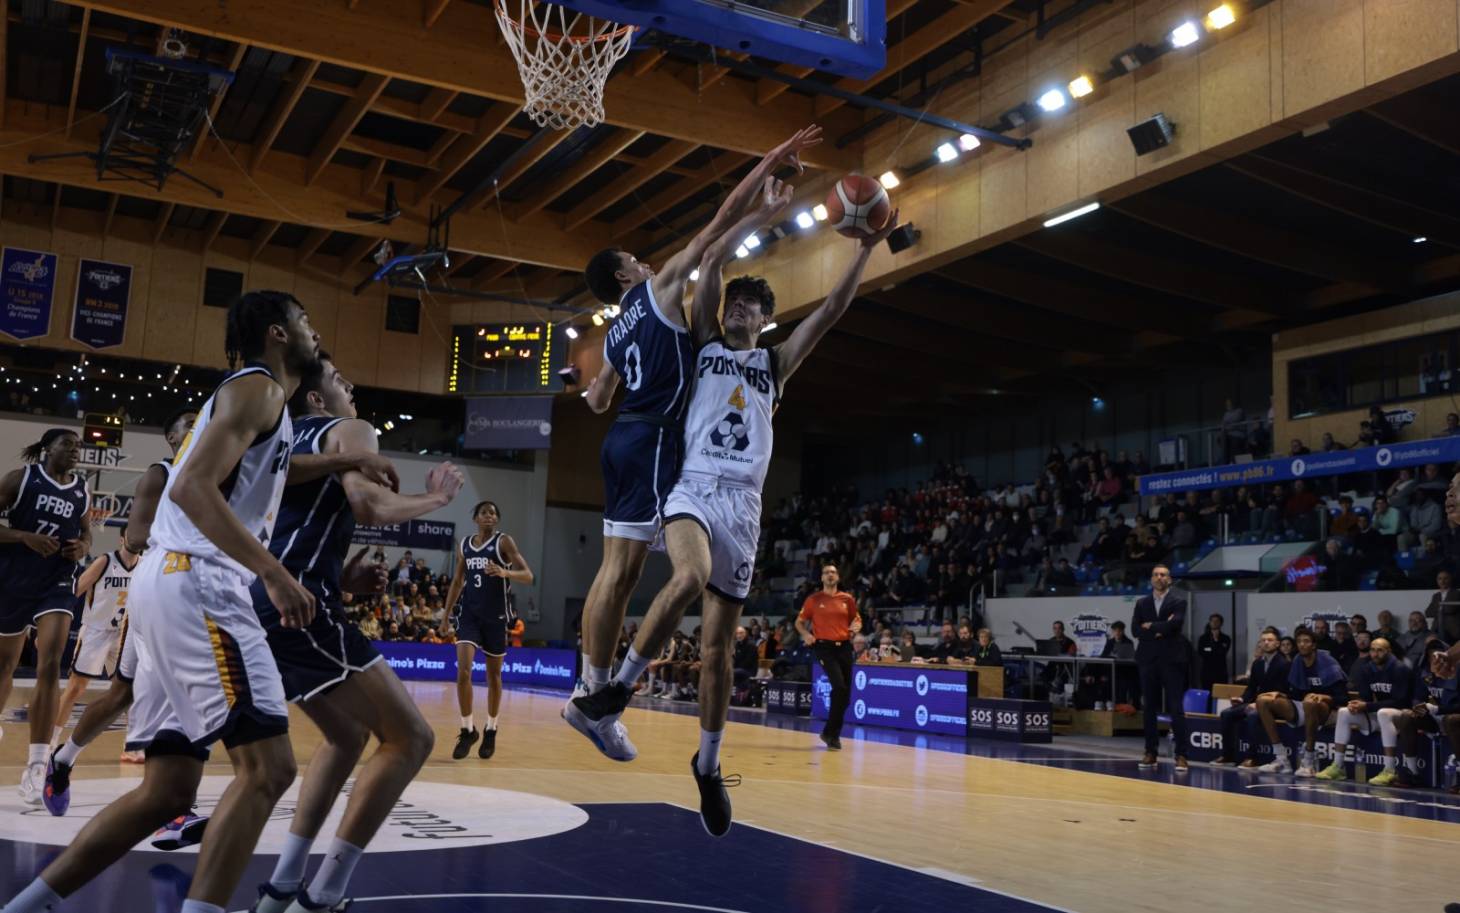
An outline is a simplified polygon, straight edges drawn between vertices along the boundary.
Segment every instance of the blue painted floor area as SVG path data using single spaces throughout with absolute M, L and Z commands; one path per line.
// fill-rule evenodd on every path
M 1034 913 L 1052 908 L 740 824 L 720 841 L 705 835 L 696 813 L 665 804 L 586 804 L 589 819 L 582 826 L 553 836 L 488 846 L 367 855 L 351 883 L 352 913 L 583 913 L 594 911 L 708 910 L 753 913 L 888 913 L 911 910 L 975 910 L 984 913 Z M 197 857 L 169 857 L 162 853 L 132 852 L 92 884 L 66 900 L 56 912 L 107 910 L 111 913 L 177 913 Z M 0 842 L 0 874 L 7 897 L 60 852 L 55 848 Z M 250 865 L 230 909 L 245 910 L 253 900 L 253 885 L 269 876 L 275 859 L 258 856 Z
M 1193 763 L 1188 774 L 1178 776 L 1170 759 L 1163 759 L 1156 770 L 1138 769 L 1141 740 L 1133 737 L 1101 739 L 1081 737 L 1079 747 L 1062 747 L 1060 735 L 1052 745 L 1025 745 L 991 740 L 951 737 L 876 727 L 845 725 L 842 740 L 855 740 L 1062 768 L 1106 775 L 1356 810 L 1399 815 L 1460 824 L 1460 798 L 1438 790 L 1380 788 L 1352 782 L 1338 783 L 1256 773 Z M 822 720 L 731 707 L 730 721 L 814 734 L 821 730 Z M 695 702 L 639 698 L 633 704 L 634 708 L 689 715 L 698 714 Z

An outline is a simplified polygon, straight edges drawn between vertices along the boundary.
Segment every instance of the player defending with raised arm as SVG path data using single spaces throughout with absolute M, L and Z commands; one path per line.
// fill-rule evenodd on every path
M 366 561 L 367 547 L 345 563 L 356 523 L 391 526 L 447 506 L 462 486 L 462 473 L 448 461 L 430 469 L 425 493 L 404 496 L 352 469 L 286 488 L 270 550 L 318 600 L 320 608 L 304 630 L 284 627 L 261 581 L 251 587 L 255 608 L 281 672 L 286 698 L 297 703 L 318 727 L 325 740 L 310 759 L 283 851 L 254 908 L 259 913 L 301 913 L 332 909 L 342 901 L 346 885 L 364 849 L 430 753 L 434 734 L 390 667 L 356 625 L 345 619 L 341 591 L 359 594 L 382 591 L 386 583 L 384 567 Z M 356 416 L 352 386 L 323 351 L 317 367 L 306 371 L 288 405 L 294 429 L 292 449 L 295 456 L 377 454 L 376 429 Z M 310 848 L 372 734 L 381 742 L 359 774 L 336 835 L 306 892 L 303 885 Z
M 821 142 L 821 129 L 814 125 L 800 131 L 766 155 L 732 191 L 709 224 L 658 272 L 616 247 L 596 253 L 584 271 L 590 291 L 605 304 L 618 304 L 622 311 L 606 335 L 604 365 L 587 389 L 588 406 L 600 414 L 608 409 L 620 379 L 628 390 L 616 421 L 604 439 L 601 456 L 605 498 L 603 559 L 584 603 L 581 627 L 584 652 L 582 682 L 575 697 L 600 689 L 607 683 L 629 599 L 641 576 L 648 548 L 660 530 L 664 500 L 679 473 L 683 414 L 691 386 L 694 352 L 681 310 L 685 286 L 707 248 L 749 212 L 766 177 L 783 163 L 802 171 L 799 153 Z M 612 760 L 630 761 L 637 751 L 614 719 L 594 728 L 574 709 L 571 701 L 563 709 L 563 717 Z
M 767 222 L 790 201 L 790 189 L 768 179 L 761 208 L 716 241 L 705 253 L 695 294 L 692 325 L 699 353 L 685 431 L 686 456 L 681 476 L 666 502 L 666 538 L 673 576 L 655 598 L 631 652 L 613 682 L 595 694 L 573 700 L 576 707 L 595 723 L 621 713 L 644 666 L 640 657 L 655 656 L 679 624 L 689 603 L 703 594 L 703 637 L 699 700 L 701 739 L 690 767 L 700 791 L 702 822 L 712 836 L 723 836 L 731 825 L 731 807 L 718 761 L 733 681 L 732 657 L 734 632 L 753 576 L 761 512 L 761 494 L 772 452 L 772 416 L 786 381 L 850 305 L 872 250 L 896 227 L 897 213 L 892 213 L 882 231 L 857 241 L 855 256 L 825 302 L 803 320 L 784 343 L 772 348 L 757 348 L 759 335 L 774 313 L 774 295 L 764 279 L 738 276 L 725 290 L 722 330 L 719 318 L 722 268 L 746 234 Z
M 128 740 L 146 746 L 143 783 L 98 813 L 43 873 L 3 908 L 5 913 L 41 913 L 53 907 L 131 849 L 152 830 L 190 808 L 210 745 L 222 740 L 235 770 L 206 831 L 183 913 L 221 913 L 250 858 L 266 820 L 296 774 L 281 678 L 249 596 L 249 584 L 258 577 L 289 628 L 304 628 L 313 618 L 316 600 L 267 549 L 290 461 L 291 425 L 285 406 L 303 372 L 317 361 L 318 341 L 301 304 L 286 292 L 249 292 L 229 306 L 225 343 L 231 365 L 242 358 L 246 365 L 227 376 L 199 412 L 198 421 L 176 457 L 176 470 L 166 484 L 151 531 L 151 546 L 133 574 L 129 627 L 138 641 L 138 666 Z

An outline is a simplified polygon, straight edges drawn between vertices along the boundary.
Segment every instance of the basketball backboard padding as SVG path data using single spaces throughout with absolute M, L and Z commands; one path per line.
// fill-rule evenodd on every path
M 555 0 L 559 5 L 603 19 L 653 29 L 701 42 L 726 51 L 748 54 L 855 78 L 868 78 L 884 68 L 886 61 L 886 23 L 885 0 L 668 0 Z

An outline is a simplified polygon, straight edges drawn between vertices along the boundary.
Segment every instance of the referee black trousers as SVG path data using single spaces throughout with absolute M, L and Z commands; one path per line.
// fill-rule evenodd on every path
M 850 700 L 851 682 L 854 654 L 852 644 L 848 641 L 832 641 L 818 640 L 813 647 L 813 653 L 827 675 L 831 690 L 829 716 L 822 733 L 829 738 L 839 738 L 842 729 L 844 716 Z

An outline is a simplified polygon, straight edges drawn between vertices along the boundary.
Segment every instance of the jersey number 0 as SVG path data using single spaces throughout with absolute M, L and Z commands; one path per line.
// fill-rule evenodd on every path
M 625 383 L 628 390 L 635 391 L 641 387 L 643 379 L 640 350 L 637 343 L 632 343 L 624 351 Z

